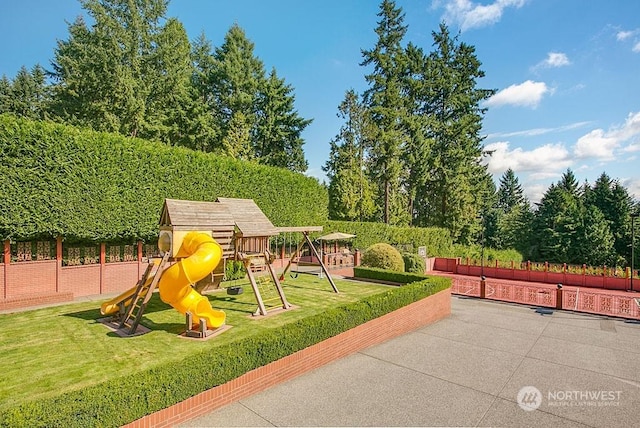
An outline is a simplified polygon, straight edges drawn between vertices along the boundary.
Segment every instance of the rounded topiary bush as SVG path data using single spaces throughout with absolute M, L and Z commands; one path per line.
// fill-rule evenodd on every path
M 426 269 L 424 258 L 414 253 L 405 253 L 402 255 L 403 259 L 405 268 L 405 272 L 414 273 L 424 274 Z
M 400 272 L 404 272 L 404 262 L 402 256 L 398 250 L 388 244 L 382 243 L 377 243 L 366 249 L 362 257 L 362 266 L 371 267 Z

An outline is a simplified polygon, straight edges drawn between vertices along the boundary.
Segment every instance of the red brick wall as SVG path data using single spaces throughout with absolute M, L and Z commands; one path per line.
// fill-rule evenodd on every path
M 123 262 L 121 263 L 108 263 L 103 266 L 103 284 L 101 292 L 103 294 L 122 292 L 135 286 L 139 278 L 138 263 L 136 262 Z
M 448 316 L 451 312 L 451 293 L 448 289 L 367 323 L 250 372 L 220 386 L 213 388 L 175 405 L 130 423 L 125 427 L 169 427 L 189 420 L 293 378 L 338 359 L 409 332 Z
M 4 273 L 5 271 L 4 267 L 5 265 L 4 264 L 0 264 L 0 299 L 5 299 L 6 297 L 5 283 L 4 279 L 5 277 Z
M 568 272 L 555 272 L 535 270 L 503 268 L 485 265 L 484 267 L 473 265 L 459 263 L 455 266 L 456 259 L 436 258 L 434 266 L 435 271 L 448 272 L 471 276 L 480 276 L 482 271 L 486 277 L 505 279 L 510 279 L 534 282 L 540 282 L 554 284 L 561 283 L 565 285 L 581 286 L 593 288 L 601 288 L 615 290 L 627 290 L 631 287 L 629 278 L 619 277 L 566 273 Z
M 56 260 L 49 261 L 23 262 L 16 264 L 5 265 L 6 273 L 6 299 L 13 299 L 22 297 L 33 296 L 40 294 L 50 294 L 56 292 Z
M 100 294 L 100 279 L 101 265 L 74 266 L 69 266 L 60 268 L 59 290 L 62 292 L 71 292 L 77 297 Z

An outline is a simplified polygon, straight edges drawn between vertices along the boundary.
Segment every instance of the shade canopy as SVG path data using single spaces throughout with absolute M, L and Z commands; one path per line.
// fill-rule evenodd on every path
M 356 235 L 339 232 L 334 232 L 317 238 L 318 240 L 329 241 L 333 241 L 350 239 L 356 237 Z

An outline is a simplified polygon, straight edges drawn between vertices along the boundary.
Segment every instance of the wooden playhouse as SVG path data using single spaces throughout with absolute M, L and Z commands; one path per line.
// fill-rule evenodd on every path
M 276 228 L 252 199 L 217 198 L 215 202 L 209 202 L 165 199 L 160 218 L 160 227 L 159 245 L 163 251 L 170 251 L 173 258 L 177 254 L 185 235 L 190 231 L 196 231 L 206 233 L 213 237 L 223 249 L 223 260 L 208 277 L 193 286 L 200 292 L 218 288 L 224 276 L 226 263 L 230 260 L 241 261 L 245 268 L 258 304 L 255 315 L 266 315 L 269 309 L 287 309 L 291 307 L 287 300 L 272 264 L 275 257 L 269 252 L 269 239 L 281 232 L 294 231 L 302 231 L 309 244 L 308 231 L 321 231 L 323 227 Z M 331 286 L 338 292 L 332 279 L 328 276 Z

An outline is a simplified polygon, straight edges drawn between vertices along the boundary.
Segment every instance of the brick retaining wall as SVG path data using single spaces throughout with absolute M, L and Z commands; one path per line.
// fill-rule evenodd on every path
M 169 427 L 190 420 L 294 378 L 336 360 L 430 324 L 448 316 L 451 312 L 451 290 L 447 289 L 376 319 L 359 326 L 262 367 L 258 368 L 224 384 L 201 393 L 182 402 L 128 424 L 127 428 L 150 427 Z

